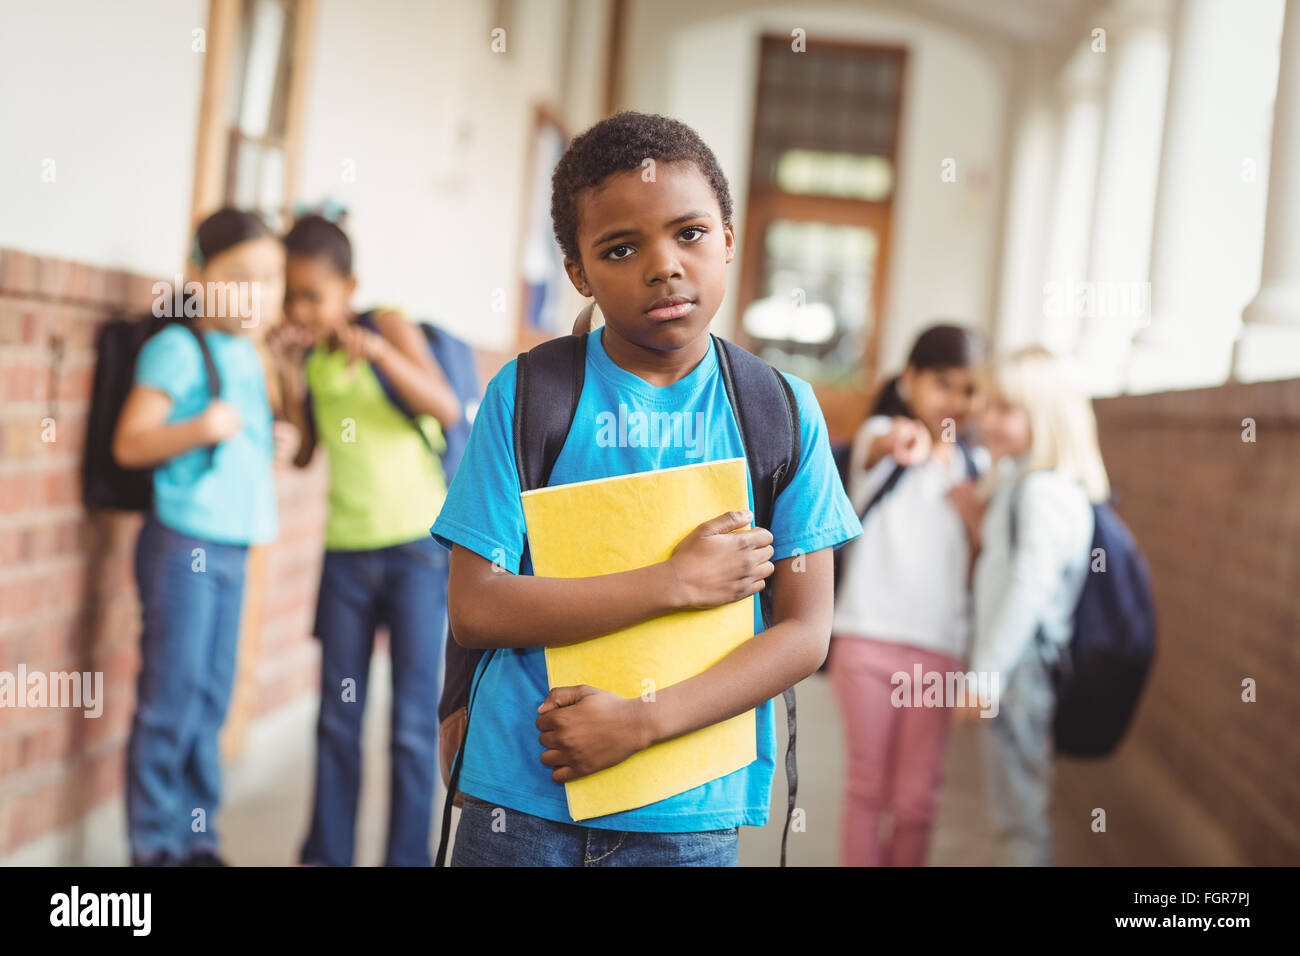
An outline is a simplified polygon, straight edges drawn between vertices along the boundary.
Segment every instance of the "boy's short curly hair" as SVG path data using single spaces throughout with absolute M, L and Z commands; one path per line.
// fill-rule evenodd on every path
M 555 236 L 565 256 L 580 261 L 577 239 L 579 196 L 584 189 L 596 187 L 614 173 L 641 169 L 646 158 L 661 163 L 692 161 L 712 187 L 719 205 L 723 223 L 730 223 L 733 215 L 732 200 L 726 178 L 713 152 L 692 128 L 677 120 L 661 115 L 624 111 L 600 121 L 573 140 L 558 163 L 552 177 L 551 214 Z

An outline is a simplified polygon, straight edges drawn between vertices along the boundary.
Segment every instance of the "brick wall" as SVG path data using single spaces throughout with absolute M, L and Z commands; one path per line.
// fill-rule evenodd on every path
M 1103 450 L 1113 483 L 1122 498 L 1119 509 L 1150 561 L 1160 623 L 1158 658 L 1132 734 L 1115 756 L 1099 763 L 1062 761 L 1057 792 L 1057 823 L 1065 862 L 1095 864 L 1295 864 L 1300 854 L 1300 533 L 1300 380 L 1104 400 L 1097 406 Z M 1093 809 L 1107 810 L 1107 834 L 1088 830 Z M 1242 680 L 1257 682 L 1257 703 L 1242 703 Z M 1256 442 L 1243 442 L 1243 418 L 1256 422 Z
M 138 668 L 138 608 L 131 564 L 139 516 L 104 513 L 87 515 L 80 503 L 80 462 L 94 362 L 96 326 L 116 310 L 139 315 L 153 302 L 150 278 L 0 250 L 0 671 L 16 672 L 20 661 L 31 671 L 103 671 L 105 704 L 102 717 L 87 720 L 80 710 L 0 709 L 0 856 L 75 819 L 122 789 L 126 737 L 134 707 L 134 676 Z M 232 724 L 238 726 L 312 689 L 317 681 L 317 650 L 308 635 L 321 557 L 325 476 L 320 457 L 306 472 L 281 467 L 277 475 L 281 521 L 280 539 L 264 554 L 255 640 L 241 640 L 241 680 L 232 703 Z M 45 418 L 54 419 L 54 441 L 42 441 Z

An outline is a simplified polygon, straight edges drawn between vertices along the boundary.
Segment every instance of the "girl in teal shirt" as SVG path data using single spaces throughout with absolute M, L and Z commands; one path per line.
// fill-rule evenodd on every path
M 235 669 L 247 547 L 275 539 L 277 529 L 272 464 L 271 414 L 263 364 L 248 335 L 260 322 L 275 322 L 283 297 L 283 250 L 265 224 L 251 213 L 225 208 L 206 219 L 197 230 L 194 259 L 199 309 L 191 328 L 170 324 L 147 341 L 137 359 L 134 382 L 115 429 L 113 451 L 118 463 L 127 468 L 153 467 L 153 507 L 140 529 L 135 564 L 142 614 L 141 662 L 136 709 L 128 746 L 127 812 L 132 861 L 138 865 L 222 865 L 214 822 L 220 796 L 219 732 L 224 721 Z M 196 335 L 201 335 L 220 379 L 219 397 L 211 397 L 204 358 Z M 253 304 L 252 315 L 229 308 L 231 303 Z M 208 292 L 222 286 L 238 294 L 218 297 Z

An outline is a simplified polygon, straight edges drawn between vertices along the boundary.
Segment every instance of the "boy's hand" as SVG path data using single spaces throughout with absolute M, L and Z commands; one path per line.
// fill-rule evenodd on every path
M 553 688 L 540 706 L 536 726 L 540 730 L 539 741 L 546 748 L 540 757 L 542 764 L 553 768 L 552 777 L 555 782 L 564 783 L 615 765 L 651 744 L 651 733 L 640 698 L 625 699 L 613 693 L 586 685 Z
M 214 445 L 233 437 L 239 432 L 242 424 L 237 411 L 234 406 L 218 398 L 211 399 L 199 417 L 201 435 L 205 444 Z
M 772 536 L 766 528 L 748 528 L 753 518 L 752 513 L 746 511 L 723 514 L 700 525 L 678 544 L 668 560 L 676 590 L 675 605 L 682 608 L 705 608 L 726 605 L 758 593 L 774 570 Z

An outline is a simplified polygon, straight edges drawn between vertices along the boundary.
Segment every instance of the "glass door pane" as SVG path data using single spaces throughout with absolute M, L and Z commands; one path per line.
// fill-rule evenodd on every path
M 859 373 L 861 357 L 875 317 L 871 294 L 880 242 L 877 233 L 869 227 L 775 218 L 768 224 L 764 236 L 760 273 L 764 278 L 759 298 L 746 309 L 741 322 L 765 359 L 795 374 L 818 380 L 855 380 Z

